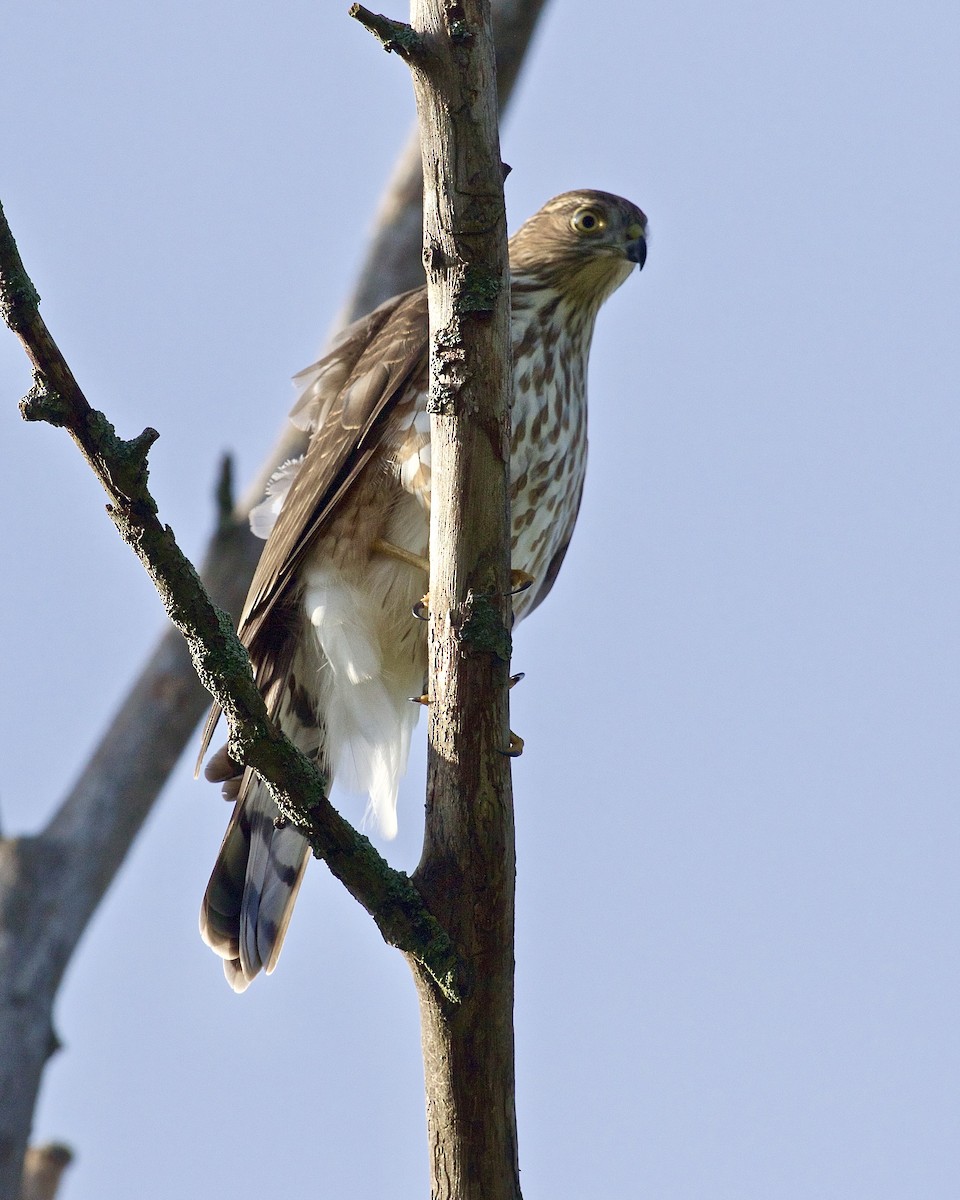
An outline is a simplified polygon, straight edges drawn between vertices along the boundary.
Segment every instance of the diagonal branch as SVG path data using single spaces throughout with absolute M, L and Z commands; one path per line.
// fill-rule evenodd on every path
M 4 214 L 0 207 L 0 311 L 19 338 L 35 367 L 35 385 L 21 405 L 26 420 L 43 420 L 68 429 L 111 499 L 107 510 L 124 541 L 135 551 L 154 583 L 169 616 L 185 638 L 196 674 L 226 715 L 230 730 L 230 752 L 235 761 L 254 768 L 269 784 L 282 813 L 304 834 L 314 851 L 374 918 L 385 938 L 421 962 L 449 998 L 456 999 L 457 958 L 449 939 L 428 912 L 407 876 L 392 869 L 370 844 L 330 805 L 322 776 L 269 719 L 247 656 L 227 615 L 210 601 L 192 564 L 182 555 L 171 529 L 159 521 L 155 502 L 147 487 L 147 453 L 158 434 L 150 428 L 131 441 L 121 440 L 103 414 L 91 408 L 39 313 L 39 298 L 26 273 Z

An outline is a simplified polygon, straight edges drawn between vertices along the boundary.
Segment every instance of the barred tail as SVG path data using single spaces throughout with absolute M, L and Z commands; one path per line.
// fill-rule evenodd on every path
M 224 798 L 237 801 L 200 908 L 200 932 L 203 939 L 224 961 L 225 976 L 234 990 L 242 993 L 261 970 L 270 973 L 276 966 L 308 859 L 309 844 L 293 826 L 284 822 L 266 784 L 251 770 L 238 767 L 224 747 L 209 760 L 205 772 L 207 780 L 223 783 Z M 325 770 L 325 735 L 314 706 L 297 682 L 296 672 L 309 679 L 317 668 L 298 653 L 290 671 L 277 677 L 267 704 L 293 743 Z M 309 653 L 310 640 L 306 638 L 304 653 Z
M 279 812 L 265 784 L 251 774 L 231 819 L 202 902 L 199 927 L 203 940 L 224 960 L 224 973 L 234 991 L 243 992 L 261 969 L 270 974 L 276 965 L 308 859 L 309 845 L 293 827 L 278 822 Z

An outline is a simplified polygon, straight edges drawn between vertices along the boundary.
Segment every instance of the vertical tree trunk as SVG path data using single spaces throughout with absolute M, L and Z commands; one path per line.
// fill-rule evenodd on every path
M 412 63 L 422 137 L 424 170 L 424 254 L 430 298 L 432 451 L 430 731 L 425 846 L 414 881 L 468 963 L 461 1004 L 451 1006 L 421 969 L 414 967 L 421 1007 L 433 1200 L 518 1200 L 520 1195 L 514 1092 L 513 1016 L 514 832 L 509 763 L 508 684 L 510 645 L 508 466 L 510 438 L 509 405 L 512 371 L 509 331 L 509 277 L 489 3 L 484 0 L 412 0 L 412 22 L 425 50 Z

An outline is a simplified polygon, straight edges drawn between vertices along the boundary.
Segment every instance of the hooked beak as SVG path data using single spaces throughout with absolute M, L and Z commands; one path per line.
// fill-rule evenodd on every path
M 645 236 L 642 235 L 627 242 L 625 248 L 626 257 L 631 261 L 637 263 L 641 271 L 645 263 L 647 255 L 647 245 Z

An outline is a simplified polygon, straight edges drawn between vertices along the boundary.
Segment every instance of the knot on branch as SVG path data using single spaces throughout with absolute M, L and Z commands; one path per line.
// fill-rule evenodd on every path
M 57 392 L 49 387 L 43 375 L 39 372 L 34 372 L 34 385 L 18 404 L 22 418 L 29 422 L 43 422 L 62 428 L 68 424 L 72 411 L 68 402 Z
M 149 471 L 148 464 L 149 450 L 160 435 L 155 429 L 149 427 L 133 439 L 125 440 L 118 437 L 113 426 L 101 412 L 90 409 L 88 419 L 88 429 L 101 461 L 103 474 L 114 497 L 138 510 L 156 514 L 157 505 L 147 488 Z
M 115 463 L 110 472 L 116 484 L 122 485 L 123 494 L 134 496 L 139 500 L 143 499 L 142 494 L 145 490 L 148 476 L 148 452 L 160 435 L 155 429 L 148 427 L 134 439 L 126 440 L 118 439 Z M 152 504 L 152 511 L 156 511 L 156 505 Z

